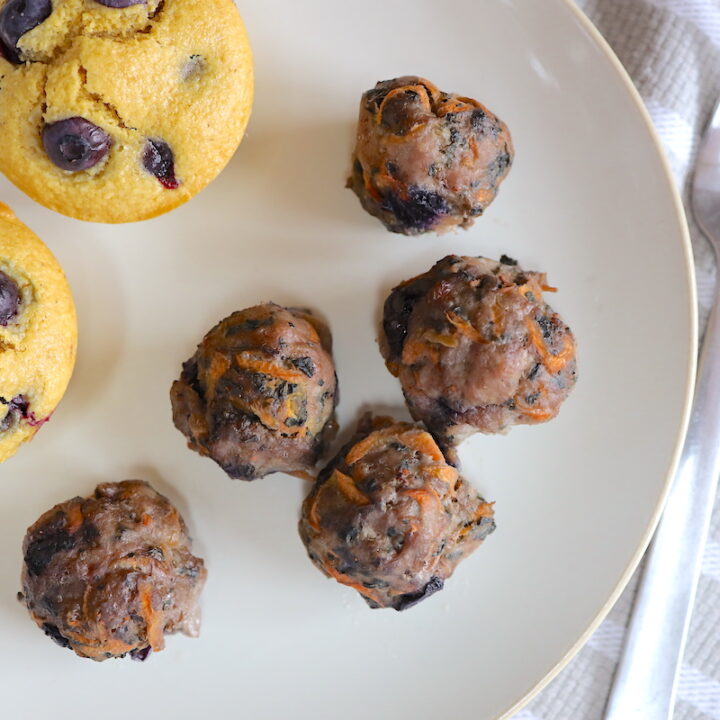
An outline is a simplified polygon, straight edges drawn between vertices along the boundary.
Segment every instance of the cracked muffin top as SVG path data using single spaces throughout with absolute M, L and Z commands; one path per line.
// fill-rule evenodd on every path
M 243 23 L 232 0 L 51 0 L 0 0 L 0 168 L 12 182 L 46 207 L 82 220 L 117 223 L 151 218 L 175 208 L 205 187 L 223 168 L 239 144 L 249 118 L 253 92 L 251 53 Z
M 63 272 L 57 261 L 40 239 L 19 221 L 8 207 L 0 203 L 0 463 L 12 456 L 23 442 L 28 441 L 49 418 L 63 395 L 72 374 L 76 356 L 77 330 L 75 309 L 71 292 Z

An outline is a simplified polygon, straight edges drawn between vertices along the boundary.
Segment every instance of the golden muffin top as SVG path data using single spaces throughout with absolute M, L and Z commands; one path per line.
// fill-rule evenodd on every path
M 128 5 L 129 0 L 0 0 L 0 98 L 0 169 L 23 190 L 49 208 L 80 219 L 104 222 L 126 222 L 153 217 L 180 205 L 206 186 L 224 167 L 242 138 L 251 110 L 253 90 L 252 57 L 243 23 L 232 0 L 156 0 Z
M 77 342 L 77 328 L 75 308 L 71 292 L 62 269 L 50 251 L 35 234 L 20 222 L 6 205 L 0 203 L 0 462 L 8 458 L 46 422 L 63 396 L 74 367 Z

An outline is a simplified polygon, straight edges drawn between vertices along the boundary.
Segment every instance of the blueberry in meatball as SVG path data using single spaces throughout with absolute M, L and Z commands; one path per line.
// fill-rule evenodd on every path
M 576 348 L 573 334 L 558 314 L 547 304 L 542 294 L 556 290 L 546 284 L 545 273 L 523 271 L 513 259 L 503 256 L 499 262 L 483 258 L 447 256 L 424 274 L 407 281 L 393 289 L 384 306 L 380 346 L 390 372 L 399 378 L 412 417 L 424 423 L 446 449 L 475 432 L 499 433 L 516 424 L 534 424 L 554 419 L 576 382 Z
M 191 554 L 191 542 L 183 519 L 168 500 L 142 480 L 100 484 L 90 498 L 76 497 L 58 505 L 42 515 L 28 530 L 23 545 L 22 592 L 19 596 L 37 625 L 59 645 L 73 650 L 77 655 L 98 661 L 130 655 L 136 659 L 145 659 L 149 653 L 164 649 L 164 635 L 180 631 L 195 638 L 199 631 L 198 598 L 207 576 L 203 561 Z
M 379 83 L 362 96 L 352 174 L 347 184 L 356 194 L 365 210 L 382 221 L 389 231 L 414 236 L 428 231 L 443 232 L 455 226 L 469 228 L 494 199 L 512 164 L 514 153 L 511 137 L 506 125 L 476 100 L 439 91 L 432 83 L 420 77 L 406 76 Z
M 205 337 L 194 355 L 183 366 L 181 377 L 171 387 L 171 399 L 175 426 L 187 437 L 189 448 L 213 459 L 232 479 L 252 480 L 276 472 L 302 474 L 311 472 L 336 430 L 334 413 L 337 402 L 337 381 L 331 353 L 331 338 L 327 327 L 308 311 L 268 303 L 234 313 L 217 324 Z
M 442 589 L 460 561 L 472 552 L 495 528 L 492 504 L 485 502 L 447 461 L 430 434 L 421 428 L 384 417 L 376 418 L 366 415 L 361 421 L 354 437 L 322 472 L 303 505 L 299 531 L 312 562 L 327 576 L 358 591 L 370 607 L 404 610 Z

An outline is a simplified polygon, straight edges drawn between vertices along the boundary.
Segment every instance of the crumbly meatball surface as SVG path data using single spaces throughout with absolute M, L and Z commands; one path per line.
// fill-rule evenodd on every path
M 199 632 L 198 598 L 207 576 L 203 561 L 191 554 L 191 543 L 183 519 L 168 500 L 142 480 L 100 484 L 90 498 L 77 497 L 57 505 L 40 517 L 28 530 L 23 543 L 22 600 L 38 626 L 57 643 L 74 651 L 77 655 L 99 661 L 131 654 L 135 659 L 144 659 L 149 652 L 164 649 L 164 634 L 180 631 L 195 638 Z
M 404 395 L 413 418 L 423 421 L 444 447 L 450 447 L 474 432 L 499 433 L 513 425 L 545 422 L 555 417 L 576 382 L 576 346 L 572 331 L 544 300 L 543 293 L 556 290 L 547 286 L 545 273 L 526 272 L 513 260 L 504 256 L 499 262 L 483 258 L 447 256 L 426 273 L 405 282 L 393 289 L 384 306 L 381 346 L 389 370 L 400 379 Z
M 184 363 L 181 377 L 171 387 L 174 425 L 187 437 L 189 448 L 213 459 L 232 479 L 253 480 L 274 472 L 307 473 L 312 471 L 325 447 L 336 432 L 334 413 L 337 402 L 337 381 L 331 353 L 331 338 L 328 328 L 308 311 L 268 303 L 234 313 L 215 326 L 205 337 L 193 357 Z
M 467 228 L 481 215 L 494 199 L 501 183 L 509 172 L 514 156 L 513 144 L 507 126 L 487 108 L 474 99 L 444 92 L 425 79 L 412 75 L 381 82 L 362 96 L 352 174 L 348 182 L 366 211 L 381 220 L 387 229 L 393 232 L 414 235 L 430 231 L 443 232 L 455 226 Z
M 459 562 L 473 551 L 495 529 L 493 505 L 486 503 L 447 461 L 429 433 L 411 424 L 366 415 L 361 421 L 356 434 L 322 473 L 303 505 L 299 531 L 312 562 L 327 576 L 358 591 L 372 608 L 407 609 L 440 590 Z

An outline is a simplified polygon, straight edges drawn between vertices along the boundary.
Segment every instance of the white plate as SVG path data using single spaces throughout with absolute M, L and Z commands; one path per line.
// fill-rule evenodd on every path
M 223 175 L 203 195 L 169 215 L 143 224 L 109 227 L 75 222 L 40 208 L 2 180 L 0 195 L 49 244 L 64 265 L 75 291 L 80 320 L 80 354 L 76 373 L 61 409 L 31 444 L 1 468 L 0 667 L 4 718 L 74 718 L 96 709 L 103 718 L 249 718 L 261 720 L 471 717 L 486 720 L 502 715 L 558 669 L 605 614 L 639 557 L 658 514 L 685 423 L 695 335 L 691 258 L 680 208 L 646 116 L 619 65 L 584 19 L 564 0 L 404 0 L 338 4 L 333 0 L 242 2 L 257 60 L 257 101 L 246 141 Z M 552 300 L 580 339 L 579 383 L 557 420 L 543 426 L 515 428 L 507 437 L 474 437 L 462 449 L 466 475 L 496 504 L 498 531 L 461 567 L 442 593 L 406 613 L 369 610 L 355 592 L 324 578 L 307 560 L 295 528 L 304 488 L 300 480 L 278 475 L 253 484 L 229 481 L 213 463 L 190 452 L 171 423 L 168 388 L 201 337 L 221 316 L 262 300 L 315 306 L 327 314 L 333 328 L 341 390 L 340 420 L 347 429 L 363 406 L 400 409 L 403 397 L 376 349 L 375 330 L 381 301 L 394 283 L 422 271 L 448 252 L 518 257 L 526 268 L 545 270 L 560 291 Z M 22 534 L 42 511 L 104 480 L 144 477 L 178 503 L 209 566 L 201 639 L 169 638 L 167 650 L 144 663 L 83 661 L 45 639 L 16 602 Z M 412 239 L 388 234 L 344 188 L 359 95 L 377 80 L 408 73 L 424 74 L 442 88 L 477 97 L 507 121 L 516 142 L 517 162 L 488 213 L 469 232 Z

